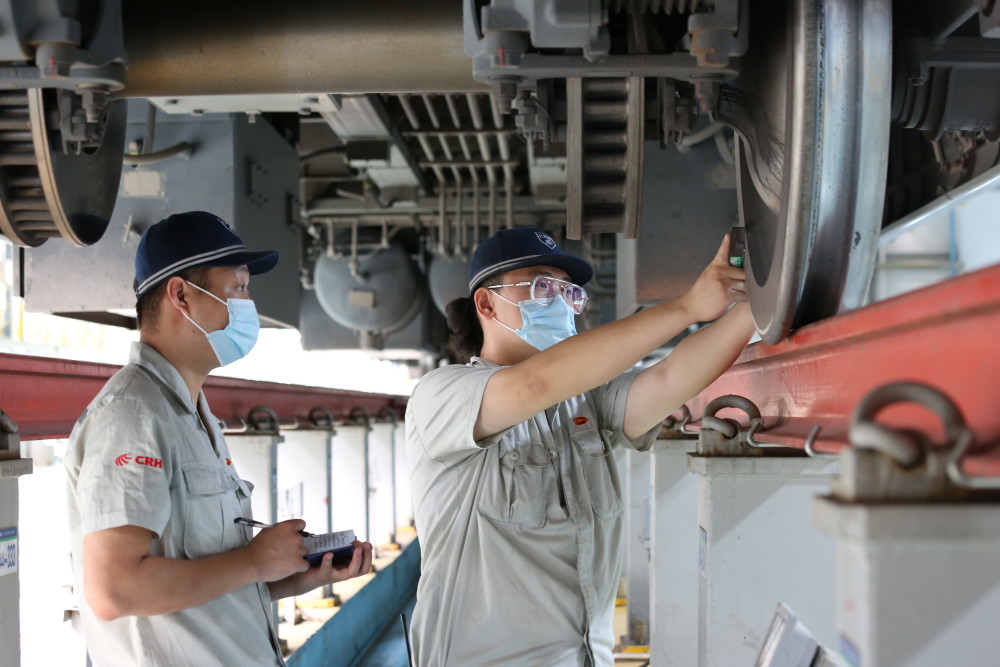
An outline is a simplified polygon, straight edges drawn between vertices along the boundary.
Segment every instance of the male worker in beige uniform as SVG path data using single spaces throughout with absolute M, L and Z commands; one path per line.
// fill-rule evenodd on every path
M 370 571 L 371 545 L 358 542 L 350 565 L 334 570 L 329 553 L 318 567 L 307 566 L 301 520 L 284 521 L 253 536 L 252 529 L 233 521 L 251 517 L 251 484 L 239 477 L 216 419 L 211 413 L 200 387 L 211 370 L 246 355 L 256 341 L 259 321 L 248 291 L 249 275 L 267 272 L 277 264 L 277 252 L 249 252 L 227 223 L 207 212 L 175 214 L 150 227 L 137 245 L 136 288 L 140 341 L 132 347 L 129 363 L 115 374 L 86 410 L 73 431 L 65 460 L 74 573 L 80 597 L 81 620 L 89 655 L 96 666 L 284 665 L 269 611 L 271 601 Z
M 416 666 L 612 666 L 612 615 L 622 559 L 624 505 L 612 449 L 649 449 L 664 418 L 728 368 L 754 332 L 750 316 L 746 300 L 743 270 L 728 266 L 728 241 L 685 296 L 577 335 L 573 319 L 587 304 L 584 284 L 594 275 L 589 263 L 566 253 L 542 229 L 516 228 L 499 232 L 476 248 L 470 272 L 470 296 L 448 304 L 448 322 L 458 350 L 472 356 L 470 365 L 436 368 L 419 381 L 408 404 L 406 426 L 417 532 L 421 542 L 422 568 L 411 631 Z M 718 319 L 716 323 L 686 338 L 666 359 L 640 372 L 629 371 L 637 362 L 693 323 Z

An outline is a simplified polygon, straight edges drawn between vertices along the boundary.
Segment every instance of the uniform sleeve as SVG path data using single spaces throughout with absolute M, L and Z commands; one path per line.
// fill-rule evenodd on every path
M 506 431 L 496 434 L 477 442 L 473 435 L 487 381 L 501 367 L 485 367 L 453 365 L 438 369 L 424 376 L 414 389 L 407 408 L 407 422 L 412 426 L 411 437 L 416 439 L 427 456 L 445 465 L 451 465 L 484 448 L 495 444 Z
M 638 376 L 638 371 L 630 370 L 606 384 L 596 388 L 591 392 L 596 408 L 598 422 L 605 436 L 609 440 L 612 447 L 616 449 L 626 448 L 647 451 L 651 448 L 660 430 L 659 424 L 634 440 L 629 440 L 623 433 L 625 413 L 629 391 L 633 382 Z
M 125 525 L 135 525 L 148 529 L 159 537 L 167 524 L 171 510 L 169 484 L 171 462 L 165 456 L 164 435 L 154 409 L 147 402 L 118 396 L 91 408 L 78 427 L 74 445 L 80 449 L 80 468 L 76 488 L 76 498 L 80 514 L 82 534 Z

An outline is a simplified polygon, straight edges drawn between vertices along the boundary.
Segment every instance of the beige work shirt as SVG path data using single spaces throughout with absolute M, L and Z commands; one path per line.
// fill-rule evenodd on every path
M 487 381 L 499 367 L 475 357 L 468 366 L 452 365 L 429 372 L 416 386 L 407 407 L 406 432 L 417 533 L 421 541 L 422 567 L 412 625 L 413 656 L 418 667 L 493 665 L 613 665 L 613 611 L 622 564 L 624 502 L 612 449 L 626 447 L 648 450 L 659 428 L 632 442 L 622 434 L 627 394 L 636 374 L 629 372 L 605 385 L 565 401 L 504 432 L 476 443 L 472 435 Z
M 206 665 L 284 665 L 270 619 L 270 594 L 266 583 L 250 584 L 204 604 L 170 614 L 103 621 L 96 617 L 85 601 L 82 572 L 82 539 L 88 533 L 125 525 L 141 526 L 152 532 L 151 554 L 168 558 L 193 559 L 246 546 L 251 536 L 249 529 L 234 523 L 235 517 L 251 517 L 251 484 L 239 478 L 216 418 L 212 416 L 202 393 L 196 408 L 178 371 L 150 346 L 134 342 L 128 363 L 110 379 L 74 427 L 65 459 L 68 481 L 67 492 L 74 574 L 86 644 L 95 667 Z

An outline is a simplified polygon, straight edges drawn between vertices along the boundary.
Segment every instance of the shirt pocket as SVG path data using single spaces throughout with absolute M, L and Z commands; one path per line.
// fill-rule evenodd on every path
M 531 528 L 542 528 L 545 522 L 545 512 L 548 494 L 555 482 L 555 474 L 548 451 L 541 445 L 528 443 L 503 450 L 508 444 L 502 441 L 493 447 L 498 451 L 496 455 L 487 457 L 477 504 L 479 513 L 495 522 Z
M 596 426 L 571 433 L 571 438 L 578 453 L 595 515 L 604 519 L 612 519 L 622 514 L 624 507 L 620 484 L 609 438 L 605 438 Z
M 241 508 L 237 495 L 238 484 L 225 470 L 214 468 L 204 462 L 193 462 L 181 466 L 186 493 L 183 544 L 184 554 L 190 558 L 198 558 L 226 551 L 245 545 L 246 541 L 235 523 Z

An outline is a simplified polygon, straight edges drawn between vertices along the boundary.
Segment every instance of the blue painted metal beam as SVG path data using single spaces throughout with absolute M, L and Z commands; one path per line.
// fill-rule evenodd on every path
M 295 652 L 288 660 L 289 667 L 328 667 L 332 665 L 348 667 L 358 664 L 390 625 L 400 623 L 399 614 L 408 606 L 415 594 L 420 571 L 420 548 L 418 540 L 413 540 L 389 567 L 378 574 L 366 585 L 346 602 L 343 607 Z

